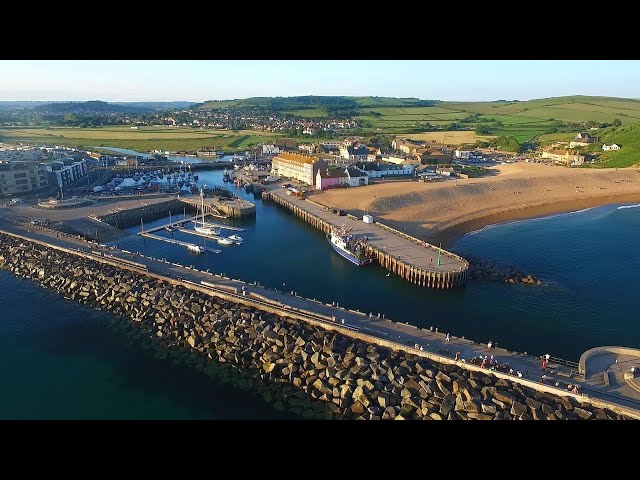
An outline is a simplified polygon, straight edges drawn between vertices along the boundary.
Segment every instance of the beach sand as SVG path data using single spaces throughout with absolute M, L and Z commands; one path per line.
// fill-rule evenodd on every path
M 531 163 L 515 163 L 491 167 L 490 175 L 482 178 L 449 180 L 436 183 L 425 183 L 408 180 L 399 180 L 348 189 L 338 189 L 311 193 L 310 198 L 318 203 L 346 210 L 356 215 L 371 214 L 378 220 L 423 240 L 448 246 L 464 234 L 492 224 L 544 216 L 564 212 L 575 211 L 604 204 L 640 202 L 640 172 L 636 169 L 582 169 Z

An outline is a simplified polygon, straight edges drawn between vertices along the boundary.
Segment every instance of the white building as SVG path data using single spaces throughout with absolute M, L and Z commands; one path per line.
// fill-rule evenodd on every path
M 262 153 L 266 155 L 278 155 L 281 151 L 280 147 L 272 144 L 263 144 L 262 147 Z
M 610 145 L 603 144 L 602 149 L 604 151 L 620 150 L 621 148 L 622 147 L 615 143 Z
M 67 165 L 60 161 L 55 161 L 45 167 L 51 179 L 54 178 L 59 188 L 65 186 L 87 175 L 88 171 L 86 160 L 84 160 L 76 161 Z

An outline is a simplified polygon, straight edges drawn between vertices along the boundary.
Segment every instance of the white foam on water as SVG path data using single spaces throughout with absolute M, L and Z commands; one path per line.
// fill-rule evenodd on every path
M 623 209 L 635 208 L 640 207 L 640 204 L 636 204 L 632 205 L 625 205 L 617 207 L 618 210 Z

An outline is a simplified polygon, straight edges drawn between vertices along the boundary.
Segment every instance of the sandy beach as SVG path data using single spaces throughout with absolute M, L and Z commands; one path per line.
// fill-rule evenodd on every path
M 332 190 L 312 193 L 311 198 L 318 203 L 351 211 L 355 214 L 368 213 L 387 224 L 421 239 L 434 243 L 442 242 L 444 246 L 448 246 L 464 234 L 493 224 L 579 210 L 605 204 L 635 202 L 640 202 L 640 172 L 636 169 L 581 169 L 530 163 L 515 163 L 496 166 L 490 169 L 491 175 L 482 178 L 449 180 L 437 183 L 425 183 L 408 180 L 377 184 L 356 188 Z

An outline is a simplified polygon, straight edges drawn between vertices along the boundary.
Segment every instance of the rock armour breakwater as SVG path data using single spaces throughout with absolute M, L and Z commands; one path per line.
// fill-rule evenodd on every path
M 543 285 L 543 281 L 529 273 L 524 272 L 515 266 L 503 264 L 487 259 L 483 259 L 474 257 L 466 256 L 469 262 L 469 279 L 504 282 L 514 284 Z
M 275 401 L 277 406 L 309 417 L 379 419 L 617 419 L 624 418 L 610 410 L 579 402 L 574 398 L 551 395 L 481 372 L 466 370 L 456 365 L 440 364 L 418 356 L 367 343 L 339 333 L 220 299 L 140 273 L 107 265 L 91 259 L 0 234 L 0 267 L 32 280 L 71 299 L 113 312 L 137 328 L 136 338 L 153 346 L 158 351 L 177 351 L 180 359 L 211 376 L 219 376 L 220 368 L 241 374 L 240 387 L 258 392 L 268 401 Z

